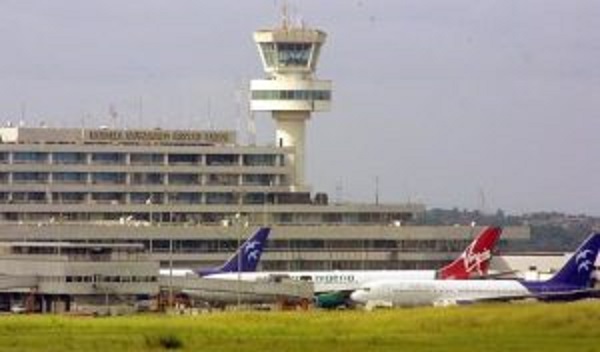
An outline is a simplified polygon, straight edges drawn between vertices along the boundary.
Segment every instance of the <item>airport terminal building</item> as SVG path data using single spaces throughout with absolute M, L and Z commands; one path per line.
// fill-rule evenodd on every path
M 413 225 L 423 216 L 425 206 L 417 204 L 331 204 L 325 194 L 312 195 L 308 187 L 294 183 L 294 165 L 287 162 L 295 150 L 291 147 L 245 146 L 236 144 L 234 132 L 221 131 L 116 130 L 97 129 L 63 129 L 12 127 L 0 130 L 0 239 L 23 241 L 121 242 L 142 243 L 152 256 L 166 264 L 170 259 L 177 268 L 192 265 L 209 265 L 220 262 L 237 246 L 237 241 L 246 237 L 259 225 L 274 227 L 262 268 L 272 270 L 432 268 L 446 262 L 467 245 L 477 228 L 467 227 L 438 227 Z M 511 228 L 504 236 L 508 239 L 528 239 L 527 228 Z
M 254 37 L 267 78 L 251 81 L 251 111 L 271 113 L 276 125 L 274 144 L 261 146 L 240 144 L 234 131 L 175 130 L 153 129 L 0 127 L 0 241 L 63 241 L 87 243 L 123 243 L 142 244 L 152 259 L 175 267 L 206 266 L 219 263 L 258 226 L 267 225 L 274 228 L 261 267 L 266 270 L 396 269 L 437 268 L 460 253 L 480 228 L 469 226 L 438 227 L 421 225 L 425 210 L 424 204 L 376 204 L 332 203 L 326 193 L 314 193 L 304 176 L 306 126 L 313 112 L 329 111 L 332 95 L 331 81 L 316 79 L 315 73 L 320 51 L 326 39 L 325 32 L 303 27 L 294 27 L 285 22 L 281 27 L 256 32 Z M 506 228 L 502 239 L 506 241 L 529 239 L 529 229 L 525 227 Z

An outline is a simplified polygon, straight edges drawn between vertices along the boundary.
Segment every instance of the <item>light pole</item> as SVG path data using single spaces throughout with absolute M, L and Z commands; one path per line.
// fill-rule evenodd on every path
M 238 211 L 235 216 L 236 222 L 235 226 L 237 235 L 237 247 L 239 251 L 238 253 L 237 274 L 237 310 L 239 311 L 241 307 L 241 274 L 242 256 L 244 255 L 244 251 L 241 247 L 241 215 Z
M 173 295 L 173 286 L 172 282 L 173 276 L 173 257 L 172 259 L 173 251 L 173 240 L 171 236 L 170 235 L 169 242 L 169 295 L 168 299 L 169 303 L 169 308 L 173 309 L 173 302 L 174 304 Z
M 169 236 L 169 253 L 168 257 L 169 263 L 168 289 L 168 307 L 172 309 L 174 300 L 173 297 L 173 241 L 172 236 Z M 149 207 L 149 225 L 151 229 L 153 226 L 153 195 L 151 192 L 149 196 L 145 202 Z M 152 254 L 152 238 L 149 242 L 150 244 L 150 251 Z
M 237 286 L 236 291 L 237 309 L 239 310 L 241 307 L 241 293 L 242 269 L 243 257 L 245 254 L 244 248 L 241 247 L 242 241 L 242 232 L 248 225 L 247 217 L 238 212 L 233 217 L 232 221 L 237 238 L 237 246 L 238 250 L 237 255 Z
M 173 277 L 173 239 L 172 235 L 170 236 L 169 237 L 169 308 L 173 308 L 174 304 L 173 289 L 173 283 L 172 285 Z M 172 220 L 172 211 L 170 211 L 169 214 L 169 222 L 173 221 Z

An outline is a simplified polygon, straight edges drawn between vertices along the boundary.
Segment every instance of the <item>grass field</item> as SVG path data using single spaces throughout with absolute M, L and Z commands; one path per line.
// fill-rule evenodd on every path
M 535 304 L 476 305 L 465 307 L 399 309 L 372 312 L 348 311 L 272 312 L 215 313 L 188 317 L 156 315 L 142 315 L 126 317 L 97 318 L 58 316 L 0 316 L 0 350 L 13 351 L 143 351 L 175 349 L 194 351 L 451 351 L 489 352 L 494 351 L 600 351 L 600 301 L 568 304 Z

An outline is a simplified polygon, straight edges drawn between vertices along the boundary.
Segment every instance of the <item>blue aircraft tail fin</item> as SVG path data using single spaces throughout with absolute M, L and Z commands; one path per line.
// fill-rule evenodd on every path
M 575 286 L 583 288 L 586 288 L 590 286 L 593 280 L 592 274 L 595 268 L 595 264 L 600 246 L 600 233 L 594 233 L 589 236 L 580 246 L 566 263 L 552 278 L 546 282 L 550 284 L 558 284 Z
M 235 272 L 252 272 L 256 270 L 258 264 L 270 232 L 270 228 L 264 227 L 258 229 L 256 233 L 245 241 L 229 259 L 220 267 L 207 269 L 201 269 L 196 272 L 201 276 L 203 276 L 220 273 Z

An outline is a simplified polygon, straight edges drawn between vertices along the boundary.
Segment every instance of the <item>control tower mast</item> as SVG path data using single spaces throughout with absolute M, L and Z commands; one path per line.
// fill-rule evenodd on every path
M 323 31 L 291 25 L 285 16 L 281 27 L 272 29 L 260 30 L 254 33 L 254 38 L 260 54 L 267 79 L 251 80 L 251 103 L 250 107 L 252 111 L 270 111 L 276 123 L 276 145 L 283 147 L 295 147 L 295 153 L 285 162 L 295 168 L 295 179 L 292 183 L 299 186 L 305 186 L 304 170 L 305 138 L 305 125 L 312 112 L 326 111 L 330 110 L 331 94 L 331 81 L 319 80 L 314 77 L 321 47 L 325 41 L 326 35 Z

